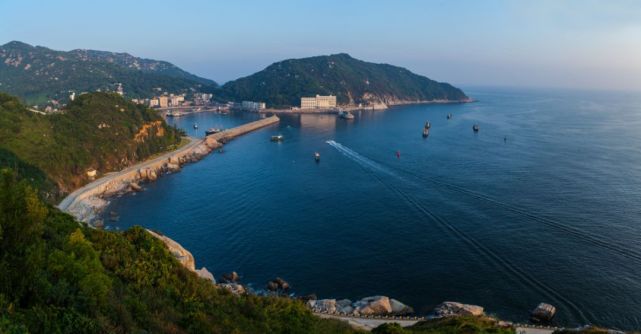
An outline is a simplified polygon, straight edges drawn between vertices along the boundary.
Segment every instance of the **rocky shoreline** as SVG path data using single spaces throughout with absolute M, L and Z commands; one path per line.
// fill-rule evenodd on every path
M 228 141 L 236 137 L 247 133 L 276 123 L 280 121 L 276 115 L 252 122 L 208 136 L 203 139 L 190 138 L 190 143 L 174 151 L 165 153 L 159 157 L 134 165 L 116 173 L 108 174 L 74 191 L 61 201 L 57 208 L 72 215 L 77 219 L 94 227 L 101 227 L 104 223 L 98 218 L 100 214 L 109 203 L 108 198 L 115 196 L 120 196 L 129 192 L 142 191 L 141 184 L 154 181 L 162 175 L 180 171 L 184 164 L 198 161 L 215 150 L 220 148 Z

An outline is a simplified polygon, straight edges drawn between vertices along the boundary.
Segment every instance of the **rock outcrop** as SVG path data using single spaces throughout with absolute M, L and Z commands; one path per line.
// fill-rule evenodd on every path
M 457 302 L 445 301 L 436 307 L 433 312 L 433 316 L 438 318 L 439 317 L 462 316 L 480 316 L 484 314 L 484 308 L 480 306 L 459 303 Z
M 371 315 L 390 314 L 392 313 L 392 309 L 389 298 L 385 296 L 370 296 L 362 299 L 354 303 L 355 313 L 362 315 Z
M 535 322 L 549 322 L 554 316 L 556 312 L 556 308 L 550 304 L 544 303 L 540 303 L 531 313 L 531 320 Z
M 216 284 L 216 281 L 213 274 L 205 267 L 202 267 L 202 268 L 195 271 L 198 276 L 202 278 L 210 280 L 213 284 Z
M 244 286 L 240 284 L 236 283 L 222 283 L 217 285 L 222 288 L 227 290 L 236 295 L 242 295 L 246 293 L 247 292 Z

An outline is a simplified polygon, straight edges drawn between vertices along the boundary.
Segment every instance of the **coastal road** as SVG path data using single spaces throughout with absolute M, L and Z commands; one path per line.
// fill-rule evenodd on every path
M 401 325 L 401 327 L 406 327 L 411 326 L 424 319 L 422 318 L 414 320 L 390 319 L 381 319 L 365 318 L 345 316 L 336 315 L 330 314 L 318 313 L 314 312 L 315 315 L 321 318 L 330 319 L 334 319 L 344 321 L 348 323 L 352 327 L 364 330 L 369 331 L 385 323 L 397 323 Z
M 118 172 L 114 172 L 106 174 L 95 181 L 89 183 L 82 187 L 75 190 L 62 200 L 58 206 L 60 210 L 67 212 L 76 201 L 79 196 L 90 190 L 106 183 L 110 182 L 124 174 L 126 174 L 139 169 L 143 169 L 149 166 L 154 165 L 162 161 L 167 161 L 172 156 L 179 153 L 190 150 L 203 142 L 203 140 L 191 137 L 186 137 L 190 142 L 176 150 L 167 152 L 153 159 L 142 162 L 126 168 Z

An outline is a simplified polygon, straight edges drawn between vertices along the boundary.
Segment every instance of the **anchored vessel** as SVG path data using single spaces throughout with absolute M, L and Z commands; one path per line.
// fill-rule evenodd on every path
M 448 120 L 452 118 L 453 114 L 452 116 L 452 113 L 448 113 L 447 116 L 447 118 Z
M 422 134 L 424 138 L 429 136 L 429 131 L 431 127 L 431 123 L 428 121 L 427 121 L 424 126 L 423 133 L 424 134 Z
M 473 130 L 474 132 L 478 132 L 480 127 L 479 126 L 478 124 L 474 124 L 473 126 Z
M 314 158 L 316 162 L 319 162 L 320 160 L 320 154 L 319 152 L 315 152 L 314 154 Z
M 274 142 L 279 142 L 283 140 L 283 135 L 275 135 L 271 137 L 271 141 Z
M 354 115 L 347 111 L 339 111 L 338 115 L 340 118 L 349 120 L 354 119 Z

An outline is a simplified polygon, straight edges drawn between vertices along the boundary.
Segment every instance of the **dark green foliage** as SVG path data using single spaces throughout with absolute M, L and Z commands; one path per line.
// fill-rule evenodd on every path
M 512 328 L 502 328 L 498 326 L 496 319 L 485 317 L 452 317 L 422 321 L 410 327 L 402 328 L 396 324 L 384 324 L 372 330 L 372 333 L 379 334 L 512 334 L 516 331 Z
M 373 102 L 389 103 L 396 100 L 421 101 L 438 99 L 442 100 L 463 101 L 468 97 L 459 89 L 445 83 L 440 83 L 413 73 L 406 69 L 386 64 L 375 64 L 355 59 L 346 54 L 327 55 L 300 59 L 291 59 L 272 64 L 264 70 L 247 77 L 226 83 L 222 88 L 221 97 L 230 99 L 260 101 L 266 102 L 269 107 L 299 106 L 301 96 L 336 94 L 339 104 L 353 104 Z
M 56 51 L 40 46 L 36 47 L 23 43 L 14 41 L 0 46 L 0 90 L 19 96 L 30 103 L 42 103 L 50 99 L 58 99 L 66 101 L 71 89 L 77 93 L 94 91 L 98 89 L 113 91 L 116 83 L 122 83 L 128 97 L 150 97 L 158 93 L 154 88 L 175 93 L 184 92 L 210 90 L 217 86 L 215 82 L 192 75 L 167 62 L 138 58 L 125 53 L 117 53 L 89 50 Z
M 155 154 L 175 147 L 181 141 L 181 133 L 174 128 L 168 126 L 155 111 L 129 102 L 115 94 L 99 93 L 84 94 L 68 105 L 63 113 L 50 115 L 41 115 L 28 110 L 14 97 L 0 93 L 0 167 L 5 166 L 16 170 L 18 174 L 27 179 L 35 186 L 52 195 L 52 199 L 58 199 L 58 190 L 67 192 L 87 182 L 86 170 L 96 168 L 100 174 L 120 169 Z
M 172 333 L 354 333 L 345 323 L 317 319 L 302 303 L 285 298 L 248 296 L 238 297 L 216 287 L 207 280 L 200 278 L 180 265 L 167 250 L 162 243 L 137 226 L 123 233 L 106 232 L 82 226 L 71 217 L 43 203 L 26 181 L 19 181 L 15 174 L 6 169 L 0 171 L 0 268 L 0 333 Z

